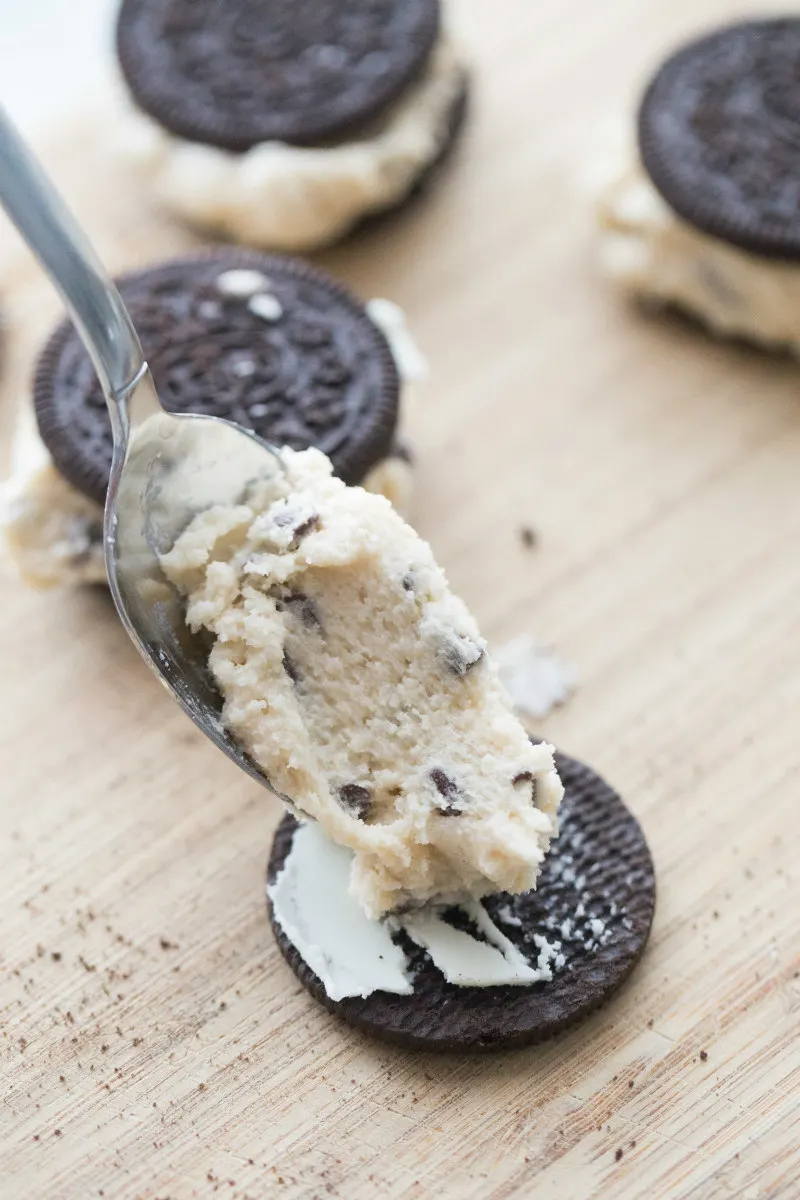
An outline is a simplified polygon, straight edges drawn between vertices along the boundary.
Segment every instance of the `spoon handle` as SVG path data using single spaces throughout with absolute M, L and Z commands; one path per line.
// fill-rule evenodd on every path
M 104 392 L 116 431 L 124 421 L 119 407 L 145 368 L 141 345 L 119 293 L 84 235 L 34 156 L 0 106 L 0 203 L 60 293 L 91 358 Z

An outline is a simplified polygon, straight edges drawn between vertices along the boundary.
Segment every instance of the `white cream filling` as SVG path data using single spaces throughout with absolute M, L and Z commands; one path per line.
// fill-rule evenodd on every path
M 26 398 L 14 438 L 11 475 L 0 491 L 0 534 L 21 578 L 32 586 L 44 588 L 106 583 L 102 540 L 103 507 L 81 493 L 58 472 L 38 433 L 30 404 Z M 408 399 L 407 386 L 426 375 L 427 363 L 407 327 L 404 311 L 388 300 L 376 299 L 364 306 L 369 316 L 386 336 L 404 386 L 404 407 Z M 371 468 L 361 484 L 368 491 L 384 495 L 402 516 L 409 517 L 413 495 L 413 472 L 411 464 L 399 455 L 391 454 Z M 278 319 L 274 310 L 266 307 L 268 300 L 277 303 L 265 288 L 266 280 L 257 271 L 231 270 L 219 277 L 222 290 L 251 304 L 261 302 L 263 320 Z
M 267 889 L 276 922 L 323 984 L 329 997 L 335 1002 L 351 995 L 365 997 L 376 990 L 408 995 L 413 990 L 404 953 L 392 940 L 387 923 L 369 919 L 348 890 L 353 853 L 328 839 L 316 824 L 306 823 L 296 830 L 289 855 L 276 881 Z
M 456 986 L 522 986 L 549 980 L 564 963 L 559 942 L 550 943 L 543 937 L 536 937 L 537 961 L 533 967 L 513 942 L 496 925 L 480 902 L 467 898 L 460 907 L 487 940 L 483 941 L 445 921 L 437 908 L 430 906 L 381 920 L 369 919 L 348 890 L 353 853 L 330 840 L 315 823 L 304 823 L 296 830 L 289 853 L 275 882 L 267 888 L 275 922 L 322 983 L 330 1000 L 338 1001 L 350 996 L 365 998 L 378 989 L 403 996 L 413 993 L 413 983 L 405 953 L 392 940 L 392 932 L 400 928 L 418 945 L 424 949 L 447 982 Z
M 629 139 L 616 138 L 616 145 L 609 144 L 597 201 L 601 263 L 608 275 L 628 293 L 656 302 L 673 304 L 695 315 L 718 334 L 744 337 L 762 344 L 800 349 L 800 265 L 761 257 L 714 238 L 684 222 L 663 199 L 651 181 Z
M 282 250 L 305 250 L 334 241 L 366 214 L 387 208 L 403 198 L 427 166 L 435 160 L 446 138 L 451 110 L 464 81 L 464 67 L 451 35 L 442 32 L 423 77 L 394 104 L 387 115 L 360 138 L 325 147 L 297 147 L 275 141 L 259 144 L 243 154 L 234 154 L 212 146 L 186 141 L 172 134 L 132 104 L 126 104 L 118 132 L 118 144 L 141 173 L 160 202 L 189 223 L 247 243 Z

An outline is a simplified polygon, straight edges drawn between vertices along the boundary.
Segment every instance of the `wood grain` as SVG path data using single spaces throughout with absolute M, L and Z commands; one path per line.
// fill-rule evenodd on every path
M 262 900 L 263 874 L 278 807 L 197 734 L 137 660 L 101 591 L 35 594 L 3 577 L 0 815 L 3 1196 L 23 1198 L 347 1197 L 555 1197 L 578 1200 L 777 1200 L 800 1195 L 800 931 L 798 923 L 800 627 L 800 371 L 796 362 L 713 342 L 687 324 L 635 314 L 616 299 L 594 269 L 590 207 L 577 179 L 603 118 L 623 110 L 651 63 L 680 36 L 720 19 L 773 6 L 724 0 L 505 0 L 503 5 L 461 0 L 477 72 L 473 127 L 445 187 L 408 215 L 321 258 L 365 295 L 387 294 L 405 306 L 435 372 L 409 422 L 419 453 L 417 522 L 492 640 L 531 630 L 551 641 L 580 671 L 580 693 L 545 723 L 544 734 L 605 772 L 644 823 L 656 860 L 661 894 L 647 957 L 623 994 L 577 1031 L 539 1049 L 487 1058 L 419 1056 L 376 1045 L 335 1022 L 301 991 L 271 941 Z M 47 160 L 113 269 L 184 249 L 192 240 L 156 214 L 121 170 L 111 170 L 91 122 L 51 145 Z M 4 227 L 0 279 L 9 317 L 2 436 L 57 306 L 31 261 Z M 539 531 L 539 549 L 525 550 L 517 534 L 523 522 Z

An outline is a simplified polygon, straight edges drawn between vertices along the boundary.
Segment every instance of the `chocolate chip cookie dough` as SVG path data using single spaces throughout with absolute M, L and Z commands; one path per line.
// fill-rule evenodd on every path
M 533 888 L 556 824 L 562 790 L 549 745 L 532 745 L 512 710 L 473 618 L 451 591 L 428 546 L 400 518 L 385 498 L 344 486 L 320 452 L 284 450 L 284 473 L 236 507 L 212 509 L 197 516 L 162 562 L 166 575 L 187 597 L 187 623 L 214 636 L 209 665 L 224 699 L 223 722 L 295 811 L 313 819 L 332 840 L 352 851 L 350 893 L 370 917 L 412 903 Z
M 222 5 L 207 0 L 123 0 L 117 31 L 118 58 L 131 100 L 119 130 L 119 142 L 160 200 L 188 223 L 244 242 L 274 249 L 305 250 L 335 241 L 366 216 L 398 207 L 424 186 L 455 140 L 465 118 L 468 82 L 462 54 L 436 0 L 354 0 L 322 6 L 317 0 L 237 0 Z
M 742 337 L 764 345 L 800 349 L 800 179 L 797 170 L 798 117 L 796 63 L 800 47 L 800 18 L 743 22 L 723 28 L 686 45 L 665 62 L 647 87 L 639 110 L 636 147 L 621 142 L 617 152 L 610 152 L 607 176 L 599 203 L 602 263 L 610 276 L 630 294 L 683 308 L 719 334 Z
M 405 327 L 402 311 L 386 300 L 364 305 L 327 275 L 297 260 L 225 248 L 132 273 L 118 281 L 165 405 L 172 410 L 215 414 L 233 419 L 270 442 L 301 448 L 314 445 L 328 453 L 341 477 L 387 495 L 400 509 L 407 510 L 411 487 L 410 458 L 398 435 L 400 394 L 406 382 L 419 376 L 424 365 Z M 17 436 L 12 477 L 6 488 L 3 523 L 6 542 L 23 578 L 37 586 L 103 582 L 102 510 L 111 458 L 111 429 L 102 395 L 88 356 L 71 324 L 64 322 L 52 336 L 39 359 L 34 386 L 36 425 L 26 402 Z

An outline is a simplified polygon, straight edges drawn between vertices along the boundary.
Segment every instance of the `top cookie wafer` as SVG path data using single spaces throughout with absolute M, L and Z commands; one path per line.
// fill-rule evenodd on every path
M 356 483 L 390 451 L 398 416 L 399 378 L 389 344 L 357 299 L 325 273 L 293 258 L 224 248 L 176 260 L 121 277 L 117 282 L 149 361 L 162 403 L 169 411 L 207 414 L 231 419 L 271 443 L 302 449 L 313 445 L 327 454 L 344 482 Z M 104 400 L 91 363 L 73 326 L 66 320 L 55 332 L 39 357 L 34 386 L 34 403 L 39 431 L 60 473 L 83 493 L 100 503 L 104 502 L 111 460 L 112 432 Z
M 663 65 L 646 91 L 639 111 L 639 138 L 642 160 L 655 186 L 679 216 L 705 233 L 762 256 L 800 261 L 800 18 L 748 22 L 731 26 L 686 45 Z
M 422 73 L 439 32 L 439 0 L 223 0 L 123 0 L 117 28 L 117 50 L 123 73 L 138 105 L 172 133 L 187 139 L 242 153 L 258 143 L 276 140 L 299 146 L 318 145 L 354 134 L 383 112 Z

